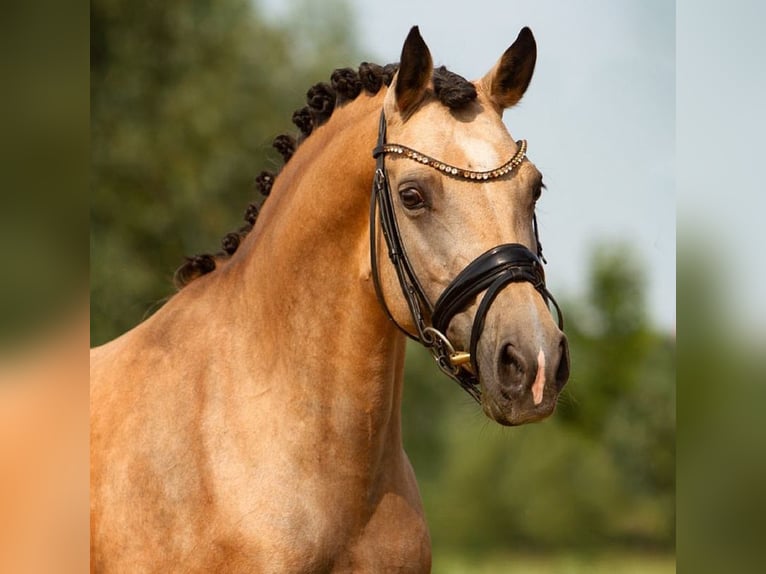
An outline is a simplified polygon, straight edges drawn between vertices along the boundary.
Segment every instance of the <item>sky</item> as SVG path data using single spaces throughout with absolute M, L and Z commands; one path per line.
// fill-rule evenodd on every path
M 538 204 L 538 220 L 548 265 L 546 271 L 550 289 L 560 298 L 584 296 L 592 250 L 596 245 L 622 242 L 633 248 L 648 275 L 647 293 L 651 319 L 662 329 L 675 329 L 676 203 L 675 2 L 664 0 L 580 0 L 576 1 L 540 0 L 533 2 L 490 0 L 416 2 L 412 0 L 349 0 L 357 22 L 360 47 L 365 58 L 381 63 L 398 62 L 403 42 L 411 26 L 418 25 L 437 65 L 443 65 L 472 80 L 484 75 L 512 43 L 522 26 L 530 26 L 537 40 L 538 56 L 534 78 L 521 104 L 505 112 L 504 121 L 515 138 L 529 140 L 529 157 L 542 172 L 548 189 Z M 284 13 L 286 3 L 275 0 L 260 0 L 273 18 Z
M 766 269 L 764 251 L 766 244 L 766 195 L 763 181 L 766 123 L 766 35 L 763 30 L 766 19 L 766 2 L 759 0 L 736 0 L 724 3 L 711 0 L 677 0 L 678 15 L 682 24 L 677 30 L 678 64 L 677 136 L 678 148 L 676 169 L 678 174 L 679 244 L 696 246 L 703 251 L 709 264 L 708 277 L 721 287 L 724 294 L 723 309 L 739 334 L 756 335 L 755 344 L 762 346 L 766 336 L 766 306 L 762 300 L 766 288 Z

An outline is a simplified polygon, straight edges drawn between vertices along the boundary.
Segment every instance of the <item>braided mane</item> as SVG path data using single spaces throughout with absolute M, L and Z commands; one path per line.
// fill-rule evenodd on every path
M 330 118 L 335 108 L 355 99 L 363 90 L 372 95 L 377 94 L 383 85 L 390 86 L 399 64 L 378 65 L 373 63 L 362 62 L 357 71 L 351 68 L 340 68 L 333 71 L 329 83 L 321 82 L 314 85 L 307 92 L 307 105 L 293 113 L 292 120 L 299 130 L 297 137 L 287 134 L 278 135 L 273 142 L 273 147 L 280 153 L 286 165 L 302 141 L 309 137 L 315 127 L 321 126 Z M 185 258 L 185 262 L 175 271 L 173 282 L 179 290 L 195 279 L 216 269 L 216 261 L 222 261 L 233 255 L 246 235 L 252 230 L 263 202 L 270 192 L 279 172 L 263 171 L 255 178 L 255 185 L 265 199 L 259 202 L 253 202 L 248 205 L 244 215 L 245 225 L 223 237 L 220 251 L 215 254 L 200 254 Z M 477 93 L 473 83 L 441 66 L 433 71 L 433 95 L 444 105 L 452 109 L 460 109 L 476 99 Z

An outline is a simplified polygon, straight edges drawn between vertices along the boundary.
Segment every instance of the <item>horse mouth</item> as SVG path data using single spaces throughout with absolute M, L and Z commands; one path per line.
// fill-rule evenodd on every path
M 553 365 L 550 360 L 546 360 L 546 354 L 541 347 L 536 354 L 529 352 L 525 353 L 511 343 L 502 345 L 494 353 L 493 366 L 487 365 L 486 376 L 481 377 L 482 395 L 482 408 L 487 416 L 501 425 L 516 426 L 539 421 L 548 417 L 554 412 L 559 396 L 569 377 L 569 355 L 566 339 L 562 337 L 557 351 L 549 349 L 547 356 L 555 359 Z
M 526 424 L 540 421 L 548 417 L 554 412 L 557 401 L 557 396 L 550 400 L 545 400 L 541 404 L 530 406 L 521 401 L 496 400 L 492 393 L 485 390 L 482 394 L 482 401 L 481 405 L 484 412 L 490 419 L 504 426 L 520 426 Z

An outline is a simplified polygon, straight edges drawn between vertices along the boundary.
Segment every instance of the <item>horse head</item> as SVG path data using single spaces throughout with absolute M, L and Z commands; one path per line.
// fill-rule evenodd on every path
M 471 83 L 443 69 L 434 70 L 429 50 L 415 26 L 405 41 L 397 74 L 384 98 L 376 155 L 377 165 L 372 201 L 372 265 L 379 298 L 397 326 L 430 349 L 440 367 L 476 397 L 489 417 L 507 426 L 540 420 L 553 412 L 559 393 L 569 377 L 569 355 L 560 312 L 558 325 L 548 307 L 555 302 L 546 288 L 534 209 L 544 187 L 541 173 L 526 156 L 526 141 L 514 141 L 502 120 L 503 110 L 517 104 L 528 87 L 535 67 L 536 43 L 530 30 L 525 27 L 492 69 L 479 80 Z

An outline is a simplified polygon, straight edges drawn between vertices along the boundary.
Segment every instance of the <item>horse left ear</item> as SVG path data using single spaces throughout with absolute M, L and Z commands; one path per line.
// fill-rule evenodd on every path
M 433 64 L 430 52 L 419 32 L 419 28 L 415 25 L 410 31 L 403 46 L 399 68 L 395 81 L 394 89 L 396 100 L 396 106 L 400 114 L 406 118 L 416 109 L 423 99 L 429 86 L 433 72 Z
M 528 87 L 534 71 L 536 60 L 536 43 L 533 35 L 529 27 L 524 27 L 513 44 L 509 47 L 494 67 L 481 79 L 480 84 L 485 92 L 500 110 L 513 106 L 521 99 Z

